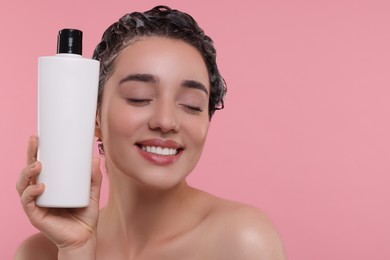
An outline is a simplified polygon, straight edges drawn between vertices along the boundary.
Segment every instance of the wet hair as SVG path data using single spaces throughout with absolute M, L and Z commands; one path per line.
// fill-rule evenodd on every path
M 94 50 L 93 58 L 100 61 L 100 71 L 98 101 L 98 109 L 101 104 L 103 89 L 104 85 L 113 73 L 116 59 L 121 51 L 141 37 L 151 37 L 155 36 L 181 40 L 195 47 L 201 54 L 205 62 L 208 71 L 210 82 L 210 87 L 209 106 L 208 111 L 210 120 L 216 110 L 221 110 L 224 106 L 223 99 L 227 91 L 226 84 L 219 71 L 216 62 L 216 51 L 212 39 L 204 33 L 195 20 L 189 14 L 163 6 L 157 6 L 143 13 L 135 12 L 124 15 L 119 21 L 111 25 L 104 33 L 101 41 Z

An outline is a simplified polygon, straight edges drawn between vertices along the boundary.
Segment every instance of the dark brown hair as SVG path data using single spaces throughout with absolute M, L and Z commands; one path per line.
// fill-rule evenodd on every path
M 181 40 L 195 47 L 201 54 L 205 62 L 208 72 L 210 80 L 210 89 L 209 106 L 208 110 L 210 120 L 216 110 L 222 109 L 224 105 L 223 99 L 227 90 L 225 82 L 218 69 L 216 62 L 216 51 L 212 39 L 204 33 L 195 20 L 189 15 L 183 12 L 172 9 L 166 6 L 157 6 L 152 9 L 142 13 L 135 12 L 124 15 L 119 21 L 111 25 L 104 33 L 101 41 L 94 50 L 93 58 L 100 61 L 100 69 L 98 107 L 100 107 L 103 90 L 104 85 L 113 72 L 116 59 L 120 52 L 138 38 L 150 36 L 158 36 Z

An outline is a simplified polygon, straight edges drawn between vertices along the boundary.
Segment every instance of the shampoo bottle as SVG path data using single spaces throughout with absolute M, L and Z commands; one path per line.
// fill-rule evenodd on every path
M 89 203 L 94 134 L 97 100 L 99 73 L 99 61 L 82 57 L 82 32 L 74 29 L 65 29 L 60 31 L 58 35 L 57 54 L 53 56 L 39 57 L 38 62 L 38 159 L 42 164 L 42 170 L 37 179 L 37 183 L 44 183 L 45 187 L 44 193 L 37 198 L 36 202 L 38 206 L 45 207 L 72 208 L 86 207 Z

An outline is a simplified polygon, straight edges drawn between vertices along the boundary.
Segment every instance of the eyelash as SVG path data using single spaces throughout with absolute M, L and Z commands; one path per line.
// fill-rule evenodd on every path
M 137 105 L 140 105 L 147 104 L 153 100 L 149 99 L 136 99 L 131 98 L 127 99 L 127 102 L 130 103 Z
M 192 111 L 190 112 L 203 112 L 203 111 L 200 107 L 196 107 L 183 104 L 182 105 L 182 106 L 190 110 Z
M 153 100 L 151 99 L 139 99 L 129 98 L 128 97 L 127 102 L 136 105 L 145 105 L 151 102 Z M 199 108 L 201 107 L 192 106 L 183 104 L 179 104 L 192 112 L 203 112 L 203 109 Z

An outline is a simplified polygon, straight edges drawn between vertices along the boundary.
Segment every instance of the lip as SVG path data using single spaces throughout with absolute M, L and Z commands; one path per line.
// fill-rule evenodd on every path
M 172 140 L 156 139 L 148 139 L 136 143 L 137 145 L 148 146 L 152 146 L 165 148 L 180 149 L 184 149 L 184 147 L 177 142 Z
M 175 163 L 180 157 L 183 153 L 184 147 L 178 143 L 172 140 L 156 139 L 147 139 L 149 140 L 144 140 L 136 143 L 136 146 L 138 151 L 141 155 L 144 158 L 155 165 L 164 166 Z M 141 149 L 142 146 L 150 146 L 166 148 L 177 149 L 178 153 L 174 155 L 161 155 L 150 153 Z

